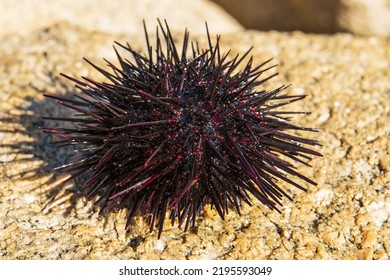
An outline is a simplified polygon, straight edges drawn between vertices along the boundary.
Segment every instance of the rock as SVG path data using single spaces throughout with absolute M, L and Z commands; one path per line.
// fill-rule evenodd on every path
M 330 0 L 326 1 L 316 0 L 289 0 L 283 1 L 261 0 L 242 0 L 238 1 L 232 0 L 212 0 L 223 7 L 228 12 L 236 18 L 241 24 L 247 28 L 263 30 L 276 30 L 289 31 L 300 30 L 304 32 L 323 33 L 333 33 L 337 30 L 336 21 L 337 0 Z
M 10 0 L 1 0 L 0 6 L 1 15 L 0 20 L 0 36 L 16 34 L 27 34 L 34 30 L 50 26 L 59 21 L 64 21 L 93 30 L 115 33 L 136 34 L 143 35 L 142 20 L 146 21 L 149 26 L 154 27 L 157 18 L 168 21 L 174 30 L 183 31 L 186 26 L 194 33 L 203 34 L 205 29 L 204 21 L 207 21 L 213 33 L 224 33 L 242 30 L 240 24 L 232 17 L 226 13 L 217 5 L 207 0 L 200 0 L 196 1 L 188 0 L 177 1 L 173 0 L 130 0 L 100 0 L 96 1 L 70 0 L 60 0 L 56 1 L 46 0 L 31 1 L 23 0 L 17 2 Z
M 270 90 L 282 84 L 292 83 L 289 93 L 303 93 L 308 96 L 302 101 L 289 105 L 290 110 L 311 111 L 311 115 L 293 118 L 294 123 L 309 127 L 318 126 L 322 131 L 316 134 L 298 133 L 316 138 L 324 145 L 318 149 L 325 157 L 309 161 L 313 168 L 299 166 L 298 170 L 318 183 L 317 187 L 300 182 L 309 192 L 303 192 L 279 183 L 293 198 L 293 202 L 284 201 L 285 206 L 280 208 L 282 215 L 268 209 L 255 200 L 252 207 L 244 205 L 240 218 L 232 209 L 222 222 L 216 211 L 207 207 L 204 217 L 198 217 L 195 230 L 185 233 L 167 220 L 161 241 L 157 241 L 157 232 L 149 233 L 149 228 L 142 218 L 135 219 L 127 233 L 124 229 L 126 212 L 122 212 L 102 217 L 98 215 L 99 209 L 82 197 L 64 190 L 72 181 L 61 187 L 60 181 L 66 181 L 67 177 L 53 178 L 53 168 L 67 161 L 73 150 L 57 149 L 50 144 L 51 138 L 40 132 L 39 127 L 56 123 L 42 120 L 42 116 L 64 115 L 68 112 L 41 95 L 45 93 L 64 95 L 74 93 L 73 84 L 58 77 L 61 72 L 77 77 L 82 75 L 97 79 L 102 78 L 81 60 L 83 56 L 103 66 L 102 57 L 115 62 L 115 54 L 112 49 L 112 41 L 129 42 L 138 50 L 144 50 L 144 38 L 142 34 L 121 34 L 95 30 L 63 21 L 28 33 L 5 36 L 0 44 L 0 132 L 2 136 L 0 140 L 0 259 L 360 259 L 388 259 L 390 227 L 388 214 L 390 172 L 388 168 L 380 165 L 389 161 L 390 151 L 388 144 L 390 129 L 388 122 L 390 107 L 388 71 L 390 67 L 390 38 L 358 37 L 349 34 L 325 35 L 310 35 L 297 32 L 292 33 L 239 31 L 223 35 L 221 41 L 223 52 L 232 49 L 232 55 L 243 52 L 253 45 L 254 64 L 259 64 L 272 56 L 278 65 L 279 76 L 263 85 Z M 201 44 L 207 44 L 205 36 L 195 36 Z M 135 28 L 143 28 L 140 22 Z
M 332 0 L 328 1 L 314 0 L 289 0 L 283 1 L 261 0 L 243 0 L 239 1 L 231 0 L 213 0 L 234 16 L 244 26 L 248 28 L 263 30 L 275 30 L 288 31 L 299 30 L 304 32 L 317 33 L 322 33 L 349 32 L 361 35 L 373 35 L 386 36 L 390 35 L 390 8 L 389 1 L 383 0 L 365 1 L 367 0 Z
M 362 248 L 373 248 L 376 243 L 376 234 L 371 230 L 369 231 L 365 231 L 362 233 L 363 237 Z
M 362 35 L 369 35 L 390 36 L 390 1 L 386 0 L 375 0 L 371 1 L 361 0 L 339 0 L 339 9 L 337 19 L 337 24 L 340 30 L 346 31 Z

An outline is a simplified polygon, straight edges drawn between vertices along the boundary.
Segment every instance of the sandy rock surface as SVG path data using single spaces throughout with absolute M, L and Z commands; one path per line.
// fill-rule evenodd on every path
M 306 186 L 309 190 L 305 193 L 284 185 L 293 198 L 293 202 L 285 201 L 281 214 L 272 211 L 255 201 L 253 207 L 244 206 L 241 217 L 232 211 L 223 222 L 214 210 L 206 208 L 204 216 L 197 219 L 196 228 L 186 233 L 166 221 L 162 237 L 158 241 L 156 232 L 150 233 L 142 218 L 135 219 L 129 232 L 125 232 L 124 212 L 103 217 L 98 216 L 98 209 L 81 197 L 56 188 L 57 183 L 65 178 L 54 178 L 52 168 L 69 160 L 69 150 L 58 150 L 49 144 L 51 138 L 39 130 L 39 126 L 56 124 L 42 120 L 42 116 L 59 116 L 68 113 L 52 101 L 44 98 L 42 93 L 63 95 L 74 92 L 73 85 L 58 76 L 62 72 L 74 76 L 100 77 L 81 57 L 85 57 L 104 66 L 103 57 L 115 62 L 115 54 L 112 48 L 113 41 L 129 42 L 138 50 L 144 50 L 144 36 L 94 31 L 64 22 L 16 36 L 12 35 L 4 36 L 0 46 L 0 259 L 388 259 L 390 255 L 390 144 L 388 140 L 390 131 L 390 84 L 389 79 L 390 39 L 371 37 L 363 38 L 342 34 L 330 36 L 248 31 L 222 35 L 222 48 L 226 51 L 231 48 L 234 53 L 243 53 L 253 44 L 254 62 L 259 64 L 272 56 L 277 64 L 280 75 L 267 83 L 265 88 L 272 89 L 280 85 L 292 83 L 290 94 L 307 94 L 307 98 L 291 106 L 291 110 L 312 111 L 311 115 L 295 118 L 294 122 L 301 125 L 320 128 L 323 132 L 307 135 L 316 138 L 324 145 L 318 149 L 324 156 L 310 161 L 313 168 L 299 167 L 299 171 L 318 182 L 318 186 Z M 199 40 L 201 44 L 206 43 L 203 35 Z

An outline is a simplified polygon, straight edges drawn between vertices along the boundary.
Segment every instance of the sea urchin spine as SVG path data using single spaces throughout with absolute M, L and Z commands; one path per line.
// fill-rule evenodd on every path
M 292 135 L 286 131 L 295 130 L 315 131 L 315 129 L 296 126 L 290 123 L 289 115 L 307 113 L 276 110 L 284 105 L 303 99 L 304 95 L 289 96 L 281 93 L 287 86 L 281 86 L 271 91 L 259 90 L 259 86 L 277 74 L 259 80 L 260 75 L 275 66 L 266 67 L 267 61 L 254 68 L 251 57 L 242 68 L 243 61 L 249 53 L 229 59 L 229 53 L 222 54 L 219 47 L 220 39 L 219 35 L 213 45 L 206 25 L 208 44 L 207 50 L 200 49 L 198 43 L 189 40 L 189 32 L 185 31 L 181 53 L 178 51 L 167 23 L 158 22 L 155 47 L 151 46 L 144 23 L 147 47 L 147 55 L 139 54 L 128 45 L 116 44 L 132 55 L 133 61 L 125 60 L 114 47 L 120 66 L 107 62 L 112 71 L 107 71 L 86 60 L 107 78 L 109 82 L 98 82 L 85 77 L 81 81 L 63 74 L 67 78 L 76 83 L 81 92 L 72 99 L 46 95 L 76 112 L 75 116 L 70 118 L 46 118 L 78 123 L 78 127 L 66 128 L 42 128 L 46 132 L 62 138 L 59 144 L 76 146 L 77 153 L 72 161 L 55 169 L 62 172 L 70 172 L 88 192 L 87 199 L 97 197 L 103 213 L 124 209 L 128 210 L 126 230 L 135 214 L 145 216 L 152 231 L 156 224 L 160 237 L 166 212 L 170 213 L 172 224 L 176 221 L 186 229 L 195 223 L 196 217 L 207 203 L 211 204 L 223 220 L 231 205 L 239 213 L 243 202 L 250 204 L 250 194 L 269 207 L 277 211 L 283 197 L 292 198 L 277 184 L 278 178 L 302 190 L 306 189 L 290 178 L 295 177 L 314 185 L 313 181 L 298 172 L 292 162 L 306 163 L 313 156 L 321 155 L 306 146 L 319 145 L 317 141 Z

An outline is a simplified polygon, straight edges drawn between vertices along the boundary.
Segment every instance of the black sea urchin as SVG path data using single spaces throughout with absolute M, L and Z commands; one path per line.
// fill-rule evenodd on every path
M 112 71 L 108 72 L 87 61 L 107 78 L 110 82 L 99 82 L 83 77 L 83 81 L 62 75 L 76 83 L 81 92 L 74 100 L 52 96 L 60 104 L 70 108 L 77 113 L 74 117 L 60 120 L 79 123 L 76 128 L 44 128 L 45 132 L 61 137 L 60 145 L 75 145 L 78 151 L 73 161 L 56 169 L 62 172 L 70 172 L 82 181 L 82 187 L 88 191 L 87 199 L 98 197 L 103 212 L 124 209 L 128 210 L 126 230 L 135 214 L 145 216 L 152 230 L 156 224 L 160 236 L 165 215 L 168 209 L 173 224 L 177 219 L 179 226 L 185 224 L 184 229 L 194 225 L 196 217 L 208 202 L 214 207 L 223 220 L 230 205 L 239 212 L 243 202 L 250 204 L 250 193 L 269 208 L 277 210 L 283 196 L 291 199 L 287 193 L 277 185 L 278 178 L 300 189 L 306 190 L 291 179 L 291 175 L 314 185 L 313 181 L 296 171 L 294 166 L 288 159 L 305 164 L 310 157 L 321 155 L 305 146 L 318 145 L 317 141 L 291 135 L 286 131 L 295 130 L 315 131 L 314 129 L 301 127 L 289 123 L 289 114 L 307 114 L 303 112 L 277 111 L 279 107 L 303 99 L 303 95 L 289 96 L 282 93 L 286 85 L 269 91 L 257 88 L 276 74 L 258 80 L 261 75 L 274 66 L 264 68 L 269 61 L 253 68 L 251 57 L 243 67 L 239 67 L 250 50 L 240 57 L 229 58 L 229 52 L 221 55 L 218 36 L 213 47 L 207 27 L 208 49 L 199 49 L 198 43 L 189 40 L 189 32 L 185 32 L 181 52 L 178 51 L 167 23 L 163 25 L 159 20 L 154 51 L 144 24 L 148 55 L 139 54 L 128 45 L 117 44 L 132 55 L 133 61 L 125 60 L 115 49 L 120 66 L 107 62 Z

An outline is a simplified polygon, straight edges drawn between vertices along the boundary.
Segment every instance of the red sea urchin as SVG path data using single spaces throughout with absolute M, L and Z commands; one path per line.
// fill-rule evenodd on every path
M 296 171 L 290 160 L 304 164 L 312 156 L 321 155 L 305 146 L 319 145 L 317 141 L 291 135 L 286 131 L 293 130 L 315 131 L 315 129 L 301 127 L 291 124 L 288 115 L 307 113 L 275 110 L 285 105 L 303 99 L 303 95 L 288 96 L 282 93 L 286 86 L 281 86 L 271 91 L 257 88 L 276 74 L 259 80 L 260 75 L 275 66 L 265 67 L 269 60 L 253 68 L 251 57 L 243 67 L 239 67 L 249 52 L 229 60 L 229 53 L 221 54 L 218 35 L 213 47 L 207 27 L 208 49 L 199 49 L 198 43 L 189 40 L 189 33 L 185 31 L 181 53 L 178 51 L 167 23 L 158 22 L 155 51 L 151 46 L 145 25 L 147 56 L 139 54 L 130 47 L 115 43 L 133 56 L 133 63 L 121 57 L 114 46 L 120 66 L 107 62 L 112 71 L 108 72 L 86 60 L 110 81 L 99 82 L 83 77 L 84 82 L 61 74 L 76 83 L 81 92 L 72 99 L 52 96 L 58 103 L 75 111 L 76 115 L 71 118 L 47 118 L 78 123 L 76 128 L 42 128 L 46 132 L 62 138 L 57 144 L 77 146 L 77 153 L 72 161 L 57 168 L 58 171 L 71 173 L 82 182 L 82 188 L 88 191 L 87 199 L 99 197 L 102 213 L 127 209 L 127 230 L 134 215 L 146 216 L 151 232 L 156 224 L 160 237 L 166 212 L 170 212 L 170 219 L 186 229 L 195 223 L 196 217 L 209 202 L 223 220 L 231 205 L 239 214 L 242 202 L 250 204 L 250 193 L 269 208 L 277 210 L 283 197 L 292 198 L 277 185 L 278 178 L 304 191 L 301 185 L 291 179 L 291 175 L 314 185 L 313 181 Z

